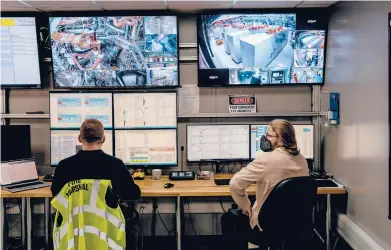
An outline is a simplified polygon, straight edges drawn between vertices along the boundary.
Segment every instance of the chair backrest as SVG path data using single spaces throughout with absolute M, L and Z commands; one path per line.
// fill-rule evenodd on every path
M 294 177 L 292 178 L 286 179 L 277 184 L 271 192 L 263 205 L 259 214 L 259 223 L 263 230 L 269 234 L 283 237 L 290 232 L 299 232 L 303 230 L 312 230 L 312 216 L 313 208 L 316 202 L 317 196 L 317 188 L 316 181 L 311 177 Z

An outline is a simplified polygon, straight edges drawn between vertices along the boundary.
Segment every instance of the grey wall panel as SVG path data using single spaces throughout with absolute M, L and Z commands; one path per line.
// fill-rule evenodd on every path
M 388 12 L 391 12 L 391 2 L 342 2 L 337 5 L 337 12 L 332 16 L 330 26 L 326 79 L 326 83 L 323 91 L 336 91 L 341 93 L 341 126 L 337 128 L 324 128 L 322 132 L 324 139 L 324 152 L 325 168 L 346 186 L 349 193 L 348 208 L 348 216 L 381 245 L 386 249 L 391 249 L 391 222 L 388 218 L 388 145 L 390 136 L 388 132 L 388 60 L 387 56 L 388 46 L 388 32 L 387 28 Z

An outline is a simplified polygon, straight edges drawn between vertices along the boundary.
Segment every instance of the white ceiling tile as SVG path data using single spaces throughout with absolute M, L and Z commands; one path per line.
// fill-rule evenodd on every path
M 309 4 L 303 5 L 301 4 L 296 7 L 298 8 L 325 8 L 330 6 L 332 4 Z
M 307 1 L 303 1 L 302 0 L 301 5 L 323 5 L 321 4 L 326 5 L 330 5 L 336 2 L 337 2 L 339 1 L 331 0 L 333 1 L 315 0 L 311 0 Z
M 234 6 L 234 8 L 291 8 L 295 7 L 302 2 L 300 1 L 252 1 L 238 0 Z
M 107 10 L 136 10 L 140 9 L 145 10 L 151 9 L 149 10 L 160 9 L 166 9 L 166 5 L 164 4 L 163 0 L 157 1 L 146 0 L 142 1 L 138 0 L 126 1 L 103 1 L 95 0 L 97 4 Z
M 233 2 L 232 0 L 228 1 L 222 0 L 214 0 L 216 1 L 205 0 L 193 1 L 169 0 L 167 1 L 169 8 L 169 9 L 178 10 L 190 10 L 211 9 L 222 9 L 231 8 Z
M 36 8 L 32 7 L 30 7 L 26 5 L 15 0 L 11 1 L 1 1 L 1 11 L 38 11 Z

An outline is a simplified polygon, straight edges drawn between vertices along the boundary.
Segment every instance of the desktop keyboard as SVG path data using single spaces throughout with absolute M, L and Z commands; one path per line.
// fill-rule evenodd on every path
M 29 190 L 36 189 L 44 187 L 50 186 L 50 184 L 47 184 L 41 181 L 36 181 L 38 182 L 34 182 L 23 184 L 19 184 L 6 187 L 4 187 L 2 188 L 8 191 L 13 193 L 16 192 L 24 191 Z
M 219 186 L 220 185 L 229 185 L 229 183 L 231 179 L 216 179 L 214 180 L 215 184 Z

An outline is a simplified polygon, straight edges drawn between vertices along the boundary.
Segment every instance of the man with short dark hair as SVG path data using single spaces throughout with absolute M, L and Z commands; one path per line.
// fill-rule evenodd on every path
M 51 190 L 54 198 L 68 182 L 83 179 L 89 179 L 110 180 L 113 188 L 111 198 L 106 199 L 107 203 L 118 203 L 118 195 L 121 200 L 137 200 L 141 194 L 139 187 L 134 182 L 131 175 L 123 162 L 119 159 L 105 153 L 101 150 L 102 146 L 105 141 L 104 128 L 101 122 L 95 119 L 86 119 L 82 124 L 80 129 L 79 142 L 82 143 L 82 149 L 75 155 L 60 161 L 56 168 L 51 188 Z M 132 209 L 126 208 L 122 208 L 125 218 L 130 218 L 138 217 L 137 212 Z M 128 249 L 134 249 L 128 244 Z M 129 216 L 129 211 L 133 212 Z M 136 222 L 131 222 L 131 224 Z

